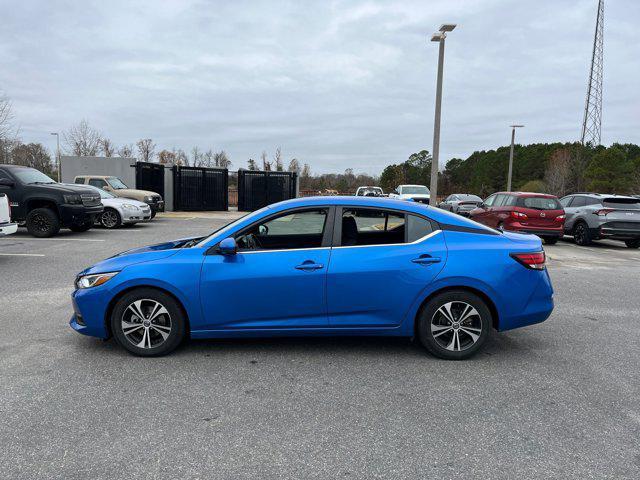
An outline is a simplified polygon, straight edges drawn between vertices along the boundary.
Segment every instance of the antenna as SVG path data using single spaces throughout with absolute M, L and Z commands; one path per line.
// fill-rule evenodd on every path
M 601 139 L 602 104 L 603 82 L 603 41 L 604 19 L 604 0 L 598 0 L 598 11 L 593 46 L 592 57 L 587 90 L 581 137 L 581 144 L 589 143 L 593 146 L 600 145 Z

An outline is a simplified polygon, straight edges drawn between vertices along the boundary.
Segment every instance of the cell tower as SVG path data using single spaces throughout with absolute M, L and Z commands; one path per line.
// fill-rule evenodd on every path
M 594 146 L 600 145 L 601 139 L 602 104 L 603 82 L 603 47 L 604 13 L 604 0 L 599 0 L 591 63 L 582 128 L 581 140 L 581 144 L 590 143 Z

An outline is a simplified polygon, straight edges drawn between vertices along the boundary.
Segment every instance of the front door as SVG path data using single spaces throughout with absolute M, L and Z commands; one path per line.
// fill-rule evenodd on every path
M 329 312 L 329 323 L 331 327 L 359 328 L 374 327 L 394 327 L 400 324 L 419 295 L 433 280 L 446 263 L 447 251 L 443 236 L 436 224 L 421 216 L 379 209 L 344 208 L 336 225 L 336 236 L 341 244 L 333 248 L 327 280 L 327 296 Z
M 326 275 L 331 253 L 330 245 L 329 208 L 316 208 L 285 212 L 252 225 L 234 235 L 239 248 L 237 255 L 212 254 L 206 256 L 201 274 L 201 303 L 205 319 L 205 329 L 212 330 L 227 329 L 260 329 L 322 327 L 328 326 L 326 299 Z

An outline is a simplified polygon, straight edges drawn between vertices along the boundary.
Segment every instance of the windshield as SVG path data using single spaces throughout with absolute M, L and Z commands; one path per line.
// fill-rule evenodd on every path
M 543 197 L 528 197 L 524 198 L 520 198 L 518 203 L 522 206 L 526 208 L 534 209 L 539 210 L 562 210 L 562 207 L 557 199 L 553 198 Z
M 611 208 L 626 210 L 640 210 L 640 199 L 630 198 L 605 198 L 603 204 L 604 207 Z
M 107 179 L 107 181 L 112 188 L 117 190 L 122 189 L 126 189 L 128 188 L 119 178 L 115 177 L 111 177 Z
M 220 234 L 224 231 L 230 230 L 242 221 L 252 219 L 261 215 L 269 208 L 265 207 L 258 210 L 244 215 L 241 217 L 227 224 L 220 227 L 212 232 L 201 240 L 196 246 L 201 247 L 205 245 L 212 237 Z
M 116 196 L 100 188 L 88 185 L 84 185 L 82 186 L 87 187 L 95 191 L 100 195 L 101 199 L 106 199 L 117 198 Z
M 18 168 L 11 171 L 22 183 L 27 184 L 46 184 L 57 183 L 49 177 L 43 173 L 35 169 L 31 168 Z
M 424 186 L 404 186 L 402 187 L 401 188 L 401 194 L 428 194 L 430 193 L 428 188 Z

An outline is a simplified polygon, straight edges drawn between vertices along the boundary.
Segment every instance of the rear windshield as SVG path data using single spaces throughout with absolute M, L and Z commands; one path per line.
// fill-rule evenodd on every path
M 562 208 L 558 200 L 554 198 L 542 197 L 525 197 L 523 198 L 519 198 L 518 202 L 518 206 L 532 209 L 541 210 L 561 210 Z
M 603 204 L 604 207 L 609 208 L 629 210 L 640 210 L 640 199 L 630 198 L 605 198 Z
M 482 202 L 482 199 L 479 197 L 475 195 L 468 195 L 464 194 L 466 195 L 458 195 L 459 199 L 462 201 L 469 201 Z

